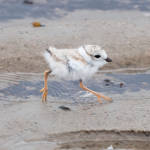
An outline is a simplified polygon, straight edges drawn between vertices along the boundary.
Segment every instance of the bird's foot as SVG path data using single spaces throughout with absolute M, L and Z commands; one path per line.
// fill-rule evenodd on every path
M 42 99 L 43 104 L 45 102 L 47 102 L 48 89 L 44 87 L 44 88 L 41 89 L 40 92 L 43 92 Z
M 102 97 L 97 95 L 97 100 L 101 105 L 102 103 L 101 98 Z
M 100 104 L 102 104 L 101 98 L 103 98 L 103 99 L 111 102 L 112 100 L 112 98 L 108 97 L 98 93 L 96 93 L 97 99 Z

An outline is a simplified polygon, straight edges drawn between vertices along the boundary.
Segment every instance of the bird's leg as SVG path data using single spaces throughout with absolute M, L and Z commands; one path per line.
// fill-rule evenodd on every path
M 41 89 L 40 92 L 43 92 L 42 98 L 42 102 L 46 102 L 47 98 L 48 90 L 47 81 L 49 73 L 51 73 L 51 71 L 50 70 L 46 70 L 44 73 L 44 88 Z
M 96 96 L 97 96 L 98 99 L 97 99 L 99 103 L 102 103 L 101 98 L 102 98 L 108 101 L 112 101 L 112 99 L 108 97 L 94 91 L 89 89 L 83 85 L 82 80 L 80 80 L 80 88 L 81 88 L 86 91 L 88 91 Z

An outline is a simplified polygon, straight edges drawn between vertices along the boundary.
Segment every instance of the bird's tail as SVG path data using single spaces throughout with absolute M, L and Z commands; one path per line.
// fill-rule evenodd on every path
M 43 54 L 45 59 L 49 66 L 50 66 L 52 57 L 51 57 L 53 53 L 53 50 L 57 48 L 53 47 L 49 47 L 49 48 L 45 50 L 44 54 Z
M 52 54 L 52 52 L 48 49 L 46 49 L 46 53 L 47 51 L 51 56 Z

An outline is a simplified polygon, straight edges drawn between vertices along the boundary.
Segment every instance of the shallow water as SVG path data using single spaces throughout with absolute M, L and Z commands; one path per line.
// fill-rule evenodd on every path
M 140 73 L 136 74 L 134 73 L 130 74 L 116 73 L 109 73 L 105 74 L 99 75 L 92 79 L 88 80 L 85 84 L 87 87 L 93 90 L 98 92 L 107 93 L 107 95 L 112 95 L 117 94 L 121 95 L 127 92 L 133 93 L 139 92 L 142 90 L 149 91 L 150 89 L 150 74 L 148 73 Z M 1 84 L 0 89 L 0 100 L 10 100 L 9 97 L 12 96 L 18 99 L 22 100 L 26 99 L 26 100 L 30 99 L 31 96 L 41 97 L 40 89 L 42 88 L 44 83 L 42 74 L 21 74 L 17 73 L 19 74 L 1 74 L 0 77 Z M 48 83 L 48 98 L 49 101 L 51 97 L 55 98 L 60 101 L 63 100 L 75 102 L 93 101 L 94 97 L 94 96 L 80 89 L 79 85 L 79 81 L 60 81 L 53 79 L 49 78 Z
M 3 20 L 20 19 L 25 18 L 31 16 L 29 17 L 39 18 L 37 17 L 52 19 L 62 17 L 66 15 L 68 14 L 66 13 L 72 12 L 76 10 L 123 10 L 135 10 L 146 11 L 150 11 L 150 6 L 149 8 L 150 2 L 147 0 L 141 0 L 143 1 L 135 0 L 129 0 L 126 2 L 119 0 L 99 0 L 78 0 L 80 1 L 72 0 L 68 0 L 60 2 L 61 1 L 55 0 L 42 0 L 34 1 L 35 3 L 28 5 L 30 4 L 23 3 L 23 1 L 13 0 L 15 1 L 9 0 L 8 0 L 5 2 L 1 1 L 0 10 L 0 21 Z M 57 13 L 57 10 L 63 10 L 67 12 L 65 13 Z M 13 11 L 13 15 L 12 13 Z

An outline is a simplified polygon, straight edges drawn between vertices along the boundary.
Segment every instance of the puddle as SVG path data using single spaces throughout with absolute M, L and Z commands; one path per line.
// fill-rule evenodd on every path
M 120 94 L 120 95 L 128 92 L 129 93 L 136 93 L 141 91 L 142 90 L 149 91 L 150 89 L 150 75 L 148 72 L 147 74 L 143 73 L 133 74 L 111 73 L 107 73 L 105 74 L 99 75 L 92 79 L 91 79 L 85 83 L 86 86 L 91 89 L 102 93 L 106 93 L 108 95 Z M 30 99 L 31 96 L 41 97 L 40 89 L 43 87 L 43 76 L 40 74 L 1 74 L 0 77 L 1 86 L 0 87 L 0 100 L 9 100 L 10 96 L 20 100 L 26 100 Z M 49 78 L 48 83 L 48 96 L 50 101 L 50 97 L 57 98 L 55 99 L 62 100 L 72 100 L 72 102 L 79 101 L 77 102 L 89 101 L 93 101 L 94 97 L 94 96 L 80 89 L 78 81 L 58 81 L 54 79 Z

